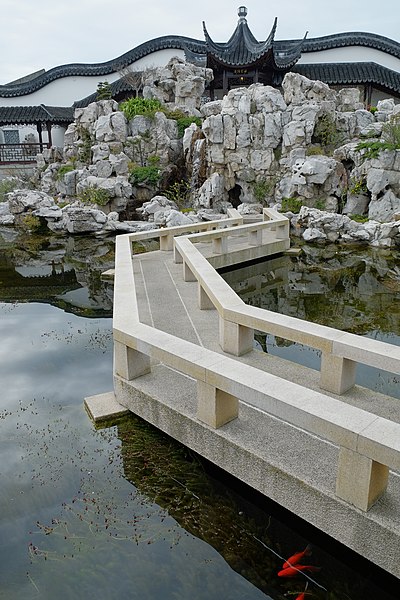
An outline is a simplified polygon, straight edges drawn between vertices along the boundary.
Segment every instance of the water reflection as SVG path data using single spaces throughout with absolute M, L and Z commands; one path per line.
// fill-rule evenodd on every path
M 251 265 L 243 269 L 224 272 L 223 277 L 246 303 L 273 311 L 395 344 L 400 346 L 400 252 L 369 248 L 328 246 L 318 247 L 304 245 L 300 254 L 294 257 L 285 256 Z M 320 353 L 313 349 L 257 331 L 255 337 L 264 351 L 315 369 L 320 368 Z M 357 369 L 357 382 L 378 391 L 400 398 L 399 378 L 383 371 L 359 365 Z
M 261 507 L 223 482 L 219 472 L 215 479 L 192 453 L 134 416 L 96 431 L 83 409 L 83 397 L 112 389 L 112 319 L 99 317 L 110 308 L 110 290 L 97 274 L 112 266 L 113 243 L 90 238 L 23 240 L 2 240 L 0 294 L 7 295 L 7 283 L 19 281 L 20 297 L 9 295 L 6 302 L 0 302 L 0 361 L 2 392 L 0 410 L 0 507 L 0 539 L 7 542 L 0 545 L 0 599 L 87 599 L 144 598 L 166 600 L 178 598 L 251 600 L 295 598 L 307 586 L 310 597 L 327 599 L 376 597 L 385 600 L 396 598 L 384 590 L 389 578 L 378 571 L 360 566 L 353 554 L 333 551 L 333 542 L 327 542 L 304 524 L 280 518 L 263 498 Z M 309 580 L 304 576 L 289 581 L 276 577 L 284 559 L 312 541 L 312 563 L 322 569 Z M 50 285 L 42 296 L 28 294 L 36 278 L 51 276 L 59 282 L 62 264 L 64 273 L 73 272 L 80 287 L 49 293 Z M 59 297 L 82 290 L 87 301 L 83 310 L 74 296 L 61 306 Z
M 0 301 L 29 301 L 46 302 L 70 312 L 87 316 L 112 316 L 112 287 L 101 278 L 101 274 L 114 266 L 114 241 L 110 239 L 98 239 L 94 237 L 72 237 L 14 234 L 5 228 L 0 228 Z

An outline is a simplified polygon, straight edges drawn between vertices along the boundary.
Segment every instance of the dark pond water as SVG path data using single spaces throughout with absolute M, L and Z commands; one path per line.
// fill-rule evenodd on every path
M 400 252 L 393 251 L 331 245 L 323 248 L 303 244 L 300 254 L 295 257 L 283 256 L 264 263 L 254 264 L 245 268 L 223 273 L 224 278 L 246 303 L 281 313 L 390 343 L 400 346 Z M 314 349 L 258 332 L 255 337 L 265 351 L 316 369 L 320 368 L 320 353 Z M 357 383 L 400 399 L 400 377 L 358 364 L 357 371 Z
M 389 585 L 400 587 L 387 576 L 301 522 L 214 471 L 184 448 L 133 416 L 96 430 L 83 409 L 83 397 L 112 390 L 112 289 L 99 275 L 113 265 L 113 242 L 84 238 L 18 238 L 10 230 L 0 230 L 0 371 L 1 391 L 0 414 L 0 598 L 5 600 L 46 599 L 221 599 L 296 598 L 306 589 L 306 598 L 357 600 L 367 598 L 394 599 Z M 285 558 L 311 544 L 311 556 L 306 560 L 320 570 L 289 580 L 276 576 Z

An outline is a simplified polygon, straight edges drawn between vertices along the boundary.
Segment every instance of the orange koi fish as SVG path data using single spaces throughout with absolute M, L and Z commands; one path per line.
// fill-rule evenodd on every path
M 297 596 L 295 600 L 305 600 L 305 596 L 306 596 L 305 592 L 303 592 L 301 593 Z
M 296 566 L 285 568 L 278 572 L 278 577 L 293 577 L 297 576 L 300 572 L 317 572 L 321 570 L 321 567 L 314 566 L 310 565 L 296 565 Z
M 296 564 L 301 562 L 301 561 L 305 556 L 309 556 L 312 554 L 312 550 L 310 545 L 307 545 L 307 546 L 304 551 L 295 553 L 295 554 L 288 558 L 284 563 L 281 569 L 285 569 Z

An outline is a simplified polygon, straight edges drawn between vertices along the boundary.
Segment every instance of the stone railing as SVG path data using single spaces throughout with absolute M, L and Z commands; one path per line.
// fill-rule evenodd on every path
M 253 349 L 254 330 L 270 334 L 317 349 L 321 351 L 321 369 L 320 388 L 340 395 L 355 385 L 356 367 L 358 363 L 372 366 L 396 374 L 400 374 L 400 347 L 360 336 L 245 304 L 229 286 L 196 248 L 194 243 L 213 235 L 219 240 L 219 235 L 229 236 L 229 230 L 223 232 L 203 235 L 197 234 L 175 239 L 175 262 L 183 262 L 183 276 L 186 281 L 199 281 L 199 308 L 214 308 L 218 310 L 220 322 L 220 345 L 224 351 L 239 356 Z M 268 226 L 274 227 L 274 212 L 277 220 L 275 232 L 276 237 L 284 235 L 283 217 L 274 211 L 264 209 L 271 221 L 264 221 L 262 225 L 242 226 L 240 230 Z M 256 228 L 254 235 L 258 235 Z
M 140 323 L 133 270 L 132 239 L 136 234 L 117 236 L 114 290 L 114 314 L 113 321 L 115 377 L 130 381 L 149 373 L 157 360 L 197 381 L 197 418 L 209 427 L 218 428 L 240 416 L 240 402 L 255 403 L 267 413 L 336 445 L 340 448 L 336 479 L 336 496 L 365 511 L 385 492 L 390 469 L 400 471 L 400 425 L 326 395 L 280 378 L 213 351 Z M 174 242 L 183 264 L 184 276 L 199 281 L 199 299 L 200 309 L 217 308 L 220 315 L 220 337 L 222 349 L 239 355 L 252 346 L 252 328 L 260 328 L 304 342 L 333 355 L 334 359 L 351 360 L 338 353 L 338 348 L 354 362 L 373 362 L 382 360 L 382 351 L 388 345 L 377 342 L 369 347 L 364 338 L 352 345 L 353 336 L 325 328 L 296 319 L 282 321 L 281 316 L 267 311 L 247 312 L 247 308 L 197 250 L 188 237 L 178 237 Z M 398 356 L 392 355 L 384 364 L 398 367 Z

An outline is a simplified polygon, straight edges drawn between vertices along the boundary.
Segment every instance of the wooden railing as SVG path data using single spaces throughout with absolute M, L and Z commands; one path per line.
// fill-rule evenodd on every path
M 368 510 L 387 488 L 389 468 L 400 472 L 400 425 L 316 391 L 280 378 L 172 335 L 140 323 L 133 269 L 132 240 L 137 234 L 117 236 L 115 269 L 113 330 L 114 340 L 114 376 L 129 381 L 151 372 L 153 361 L 159 361 L 197 381 L 197 418 L 209 427 L 218 428 L 239 416 L 240 402 L 255 403 L 267 413 L 336 445 L 340 448 L 338 464 L 331 467 L 336 470 L 336 496 L 364 511 Z M 383 362 L 387 368 L 399 373 L 400 357 L 398 348 L 296 319 L 246 306 L 199 252 L 188 236 L 174 238 L 176 255 L 183 263 L 183 275 L 185 279 L 198 281 L 200 309 L 217 308 L 220 320 L 220 342 L 223 350 L 237 355 L 252 348 L 252 330 L 256 328 L 319 348 L 332 359 L 331 368 L 333 379 L 337 378 L 335 371 L 341 364 L 343 372 L 346 367 L 345 361 L 379 365 Z M 245 225 L 233 228 L 214 231 L 215 236 L 237 234 Z M 268 211 L 267 215 L 273 223 L 275 213 Z M 283 219 L 279 214 L 276 225 Z M 259 228 L 265 227 L 265 223 L 258 223 Z
M 19 144 L 0 144 L 0 164 L 24 164 L 35 163 L 37 154 L 43 152 L 43 149 L 48 147 L 48 144 L 32 143 L 21 143 Z

